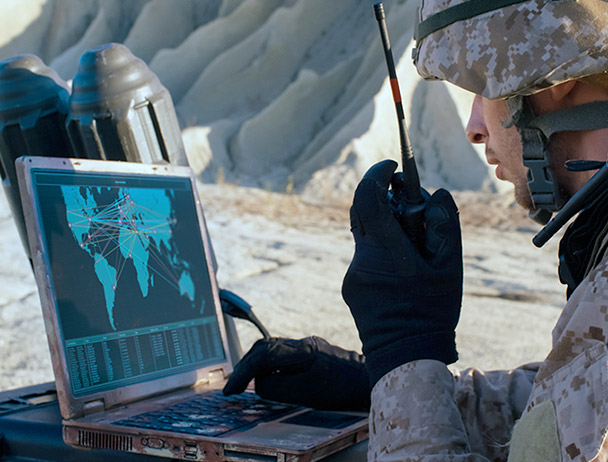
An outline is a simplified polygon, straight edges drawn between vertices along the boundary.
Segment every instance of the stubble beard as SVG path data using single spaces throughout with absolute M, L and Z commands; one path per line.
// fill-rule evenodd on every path
M 567 188 L 563 185 L 569 184 L 566 177 L 568 173 L 565 167 L 566 162 L 570 160 L 575 160 L 579 159 L 567 146 L 565 133 L 555 133 L 552 138 L 549 147 L 551 157 L 550 162 L 550 168 L 553 174 L 554 181 L 557 182 L 559 193 L 564 201 L 568 201 L 576 191 L 571 189 L 573 187 Z
M 528 183 L 528 179 L 526 175 L 522 175 L 522 176 L 509 180 L 513 184 L 514 190 L 514 198 L 517 204 L 527 211 L 533 210 L 534 208 L 532 197 Z M 488 159 L 493 158 L 498 158 L 496 151 L 490 148 L 486 148 L 486 156 Z M 509 149 L 509 147 L 505 147 L 504 150 Z
M 518 179 L 514 184 L 514 196 L 515 200 L 519 206 L 528 211 L 534 210 L 534 206 L 527 178 L 528 177 L 518 178 Z

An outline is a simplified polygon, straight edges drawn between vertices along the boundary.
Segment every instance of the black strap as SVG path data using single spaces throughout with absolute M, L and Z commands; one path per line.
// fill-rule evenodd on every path
M 458 21 L 468 19 L 498 9 L 515 4 L 522 3 L 529 0 L 469 0 L 441 11 L 429 17 L 416 25 L 414 33 L 414 38 L 417 42 L 429 35 Z
M 581 172 L 593 170 L 597 170 L 601 168 L 606 165 L 606 161 L 582 160 L 569 160 L 564 163 L 566 170 L 576 172 Z
M 594 130 L 608 127 L 608 101 L 596 101 L 556 111 L 546 113 L 535 118 L 529 125 L 540 129 L 546 137 L 550 137 L 553 133 L 571 130 Z

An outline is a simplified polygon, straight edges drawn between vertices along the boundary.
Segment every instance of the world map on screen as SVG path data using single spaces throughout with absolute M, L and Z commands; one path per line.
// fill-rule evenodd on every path
M 163 190 L 140 188 L 83 188 L 78 186 L 62 185 L 61 190 L 65 205 L 67 222 L 73 236 L 77 243 L 91 257 L 95 273 L 103 288 L 108 319 L 111 327 L 116 330 L 114 311 L 115 293 L 122 281 L 121 276 L 126 264 L 131 261 L 136 271 L 138 287 L 143 297 L 147 297 L 157 278 L 161 278 L 194 303 L 195 287 L 187 262 L 179 256 L 179 248 L 173 241 L 172 226 L 176 223 L 171 213 L 171 200 Z M 201 314 L 204 309 L 204 302 L 200 309 Z M 103 203 L 99 198 L 108 198 Z

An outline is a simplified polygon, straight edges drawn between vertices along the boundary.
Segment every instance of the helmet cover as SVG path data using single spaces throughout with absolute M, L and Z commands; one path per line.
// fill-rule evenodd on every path
M 419 73 L 423 78 L 446 80 L 460 87 L 490 99 L 501 99 L 516 95 L 529 95 L 548 87 L 570 80 L 608 71 L 608 0 L 533 0 L 519 1 L 483 0 L 485 12 L 464 19 L 460 18 L 444 26 L 421 33 L 419 26 L 430 18 L 426 25 L 439 17 L 449 15 L 463 3 L 473 5 L 481 2 L 474 0 L 422 0 L 418 18 L 419 23 L 415 34 L 417 42 L 413 57 Z

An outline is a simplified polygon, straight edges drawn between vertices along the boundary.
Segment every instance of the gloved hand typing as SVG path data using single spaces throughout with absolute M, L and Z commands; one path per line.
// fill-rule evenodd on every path
M 342 290 L 343 298 L 348 305 L 355 320 L 361 338 L 372 387 L 386 373 L 402 364 L 419 359 L 436 359 L 448 364 L 456 361 L 455 330 L 460 313 L 463 273 L 461 235 L 457 208 L 450 194 L 445 190 L 439 190 L 429 199 L 425 214 L 425 248 L 421 254 L 405 234 L 389 207 L 387 193 L 397 165 L 394 161 L 383 161 L 370 168 L 358 186 L 351 209 L 351 227 L 356 245 L 354 257 L 344 279 Z
M 281 402 L 292 403 L 324 410 L 342 410 L 369 411 L 371 390 L 365 366 L 365 358 L 360 354 L 331 345 L 322 338 L 308 337 L 300 340 L 273 338 L 257 341 L 236 366 L 223 391 L 227 395 L 243 392 L 251 380 L 255 377 L 255 392 L 263 398 Z

